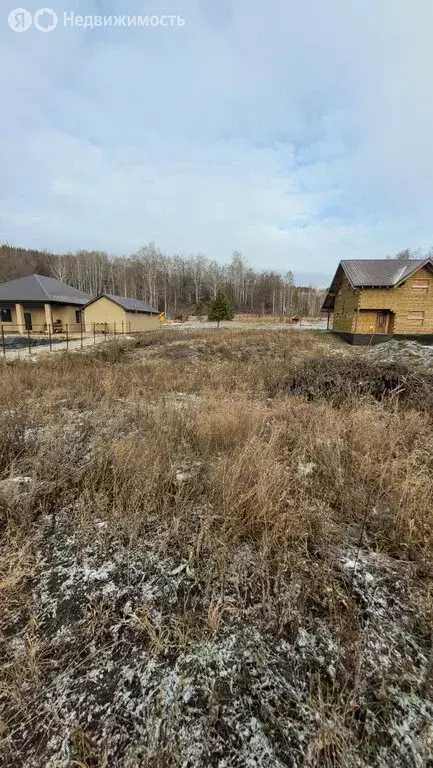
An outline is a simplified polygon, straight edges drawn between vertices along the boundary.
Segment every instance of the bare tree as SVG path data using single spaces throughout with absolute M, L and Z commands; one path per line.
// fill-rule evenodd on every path
M 188 260 L 188 264 L 190 271 L 195 293 L 195 300 L 197 304 L 200 301 L 202 292 L 202 287 L 205 274 L 206 258 L 201 254 L 192 257 Z
M 0 282 L 34 272 L 50 275 L 68 283 L 91 295 L 96 295 L 104 291 L 146 301 L 156 307 L 163 307 L 166 314 L 191 311 L 191 305 L 203 299 L 213 301 L 219 291 L 223 291 L 239 311 L 270 312 L 281 314 L 294 314 L 301 311 L 305 314 L 319 314 L 321 302 L 321 292 L 311 287 L 296 289 L 291 271 L 283 275 L 276 271 L 258 271 L 250 267 L 240 252 L 234 251 L 229 264 L 223 265 L 200 254 L 187 258 L 178 253 L 172 257 L 162 253 L 155 243 L 149 242 L 133 254 L 115 257 L 102 251 L 80 250 L 74 253 L 56 254 L 17 248 L 5 244 L 0 246 Z
M 207 264 L 204 281 L 210 293 L 211 298 L 215 300 L 217 293 L 219 289 L 222 284 L 224 276 L 224 269 L 214 260 L 210 260 Z

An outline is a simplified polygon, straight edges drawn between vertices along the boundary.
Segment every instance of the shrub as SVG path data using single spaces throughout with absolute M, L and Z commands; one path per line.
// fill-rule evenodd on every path
M 310 400 L 323 398 L 336 406 L 368 396 L 380 402 L 397 402 L 403 406 L 433 413 L 433 373 L 416 371 L 401 363 L 383 364 L 356 357 L 330 357 L 320 356 L 304 360 L 278 382 L 269 384 L 269 394 L 288 393 L 303 396 Z

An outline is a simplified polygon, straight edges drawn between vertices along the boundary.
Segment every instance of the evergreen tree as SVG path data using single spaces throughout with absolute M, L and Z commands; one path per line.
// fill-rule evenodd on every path
M 219 327 L 221 320 L 232 320 L 234 316 L 234 310 L 232 305 L 228 298 L 220 291 L 218 291 L 216 296 L 211 305 L 208 315 L 208 321 L 216 321 Z

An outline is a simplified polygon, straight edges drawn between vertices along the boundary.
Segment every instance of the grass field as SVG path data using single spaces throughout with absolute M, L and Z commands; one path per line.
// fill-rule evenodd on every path
M 0 757 L 10 768 L 268 768 L 312 766 L 428 768 L 433 752 L 433 578 L 433 374 L 428 367 L 380 360 L 378 350 L 353 350 L 324 332 L 249 330 L 162 330 L 128 342 L 114 342 L 83 352 L 1 362 L 0 415 L 1 614 Z

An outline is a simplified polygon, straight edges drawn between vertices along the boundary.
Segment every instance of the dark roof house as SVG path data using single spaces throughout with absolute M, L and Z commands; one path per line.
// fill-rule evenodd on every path
M 147 314 L 158 314 L 158 309 L 140 300 L 119 296 L 106 293 L 102 293 L 89 301 L 87 305 L 88 306 L 102 298 L 105 298 L 113 302 L 121 307 L 128 312 L 142 313 Z
M 89 300 L 90 296 L 79 290 L 56 279 L 36 274 L 32 274 L 27 276 L 0 284 L 0 324 L 2 333 L 44 332 L 55 330 L 59 332 L 66 328 L 71 328 L 81 323 L 81 309 Z
M 323 303 L 323 309 L 333 313 L 333 331 L 352 343 L 375 343 L 388 340 L 394 336 L 400 337 L 422 338 L 426 341 L 433 340 L 433 259 L 428 258 L 420 260 L 393 260 L 389 259 L 371 260 L 341 260 Z
M 116 332 L 140 332 L 160 328 L 160 323 L 158 309 L 145 302 L 135 299 L 108 294 L 101 294 L 88 302 L 84 309 L 85 324 L 96 329 Z

